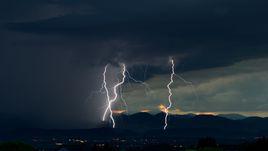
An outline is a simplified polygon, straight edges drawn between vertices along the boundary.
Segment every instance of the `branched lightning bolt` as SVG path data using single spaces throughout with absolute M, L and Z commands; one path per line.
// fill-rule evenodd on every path
M 188 81 L 181 76 L 177 74 L 174 75 L 177 77 L 184 82 L 184 83 L 189 85 L 189 87 L 190 85 L 195 96 L 197 101 L 199 100 L 199 97 L 194 85 L 193 82 L 189 81 Z
M 131 76 L 129 72 L 126 68 L 125 64 L 122 64 L 121 67 L 123 67 L 120 72 L 122 75 L 123 76 L 121 80 L 118 80 L 117 85 L 116 83 L 113 87 L 113 98 L 110 97 L 110 93 L 108 87 L 107 88 L 106 74 L 108 66 L 107 64 L 105 67 L 103 73 L 103 82 L 99 91 L 92 92 L 95 93 L 105 93 L 106 95 L 107 106 L 102 118 L 103 121 L 105 121 L 106 116 L 109 110 L 110 116 L 110 118 L 113 124 L 113 129 L 115 126 L 115 122 L 113 117 L 112 104 L 117 100 L 118 96 L 119 95 L 120 95 L 120 97 L 124 104 L 126 109 L 126 112 L 128 112 L 128 109 L 127 104 L 124 98 L 123 97 L 123 89 L 122 85 L 124 84 L 126 76 L 129 78 L 126 80 L 131 80 L 135 82 L 135 83 L 139 83 L 145 86 L 145 91 L 148 96 L 148 91 L 152 92 L 151 91 L 149 84 L 143 81 L 137 80 Z M 171 108 L 173 103 L 172 100 L 172 89 L 169 87 L 173 84 L 174 80 L 174 76 L 178 77 L 181 80 L 186 84 L 190 85 L 193 88 L 194 88 L 193 82 L 185 80 L 182 76 L 176 74 L 174 69 L 175 67 L 174 61 L 171 57 L 170 61 L 172 66 L 171 67 L 171 71 L 172 71 L 170 75 L 170 80 L 166 87 L 167 87 L 169 95 L 168 96 L 169 105 L 167 107 L 163 106 L 165 115 L 165 121 L 164 130 L 167 128 L 168 124 L 169 109 Z M 193 89 L 195 94 L 195 95 L 198 100 L 198 96 L 195 90 L 196 89 Z M 121 88 L 119 89 L 119 93 L 118 95 L 118 88 Z
M 103 120 L 104 122 L 107 113 L 109 109 L 110 115 L 110 120 L 111 118 L 113 125 L 113 129 L 115 126 L 115 122 L 113 117 L 112 106 L 111 108 L 112 102 L 113 104 L 116 100 L 118 96 L 117 89 L 118 91 L 118 87 L 122 85 L 125 81 L 125 76 L 126 78 L 125 71 L 126 73 L 126 68 L 125 64 L 122 64 L 123 67 L 122 72 L 123 77 L 122 80 L 115 85 L 114 84 L 113 91 L 114 97 L 111 99 L 109 95 L 109 91 L 107 87 L 106 77 L 106 73 L 108 65 L 106 65 L 103 73 L 103 86 L 106 92 L 106 96 L 107 102 L 108 104 L 106 109 L 103 115 L 102 121 Z
M 164 110 L 165 114 L 165 123 L 164 130 L 166 129 L 168 125 L 168 121 L 167 121 L 169 110 L 172 106 L 172 98 L 171 98 L 173 94 L 172 93 L 172 89 L 171 91 L 170 85 L 174 82 L 173 80 L 174 74 L 175 76 L 174 65 L 175 67 L 174 62 L 174 60 L 173 59 L 169 60 L 171 61 L 172 67 L 172 73 L 170 75 L 170 81 L 167 85 L 168 90 L 169 94 L 168 97 L 169 105 L 167 107 L 166 106 Z
M 151 90 L 149 86 L 149 84 L 147 84 L 147 83 L 143 81 L 137 80 L 131 76 L 128 70 L 126 70 L 126 72 L 128 76 L 128 78 L 136 83 L 139 83 L 145 86 L 145 91 L 147 95 L 148 95 Z
M 167 85 L 168 90 L 169 94 L 168 98 L 169 102 L 169 106 L 168 107 L 164 107 L 164 111 L 166 115 L 165 116 L 165 123 L 164 130 L 166 129 L 168 125 L 167 118 L 168 118 L 169 110 L 172 106 L 172 100 L 171 98 L 173 94 L 172 93 L 172 88 L 171 90 L 170 85 L 175 81 L 173 80 L 174 76 L 175 76 L 179 78 L 181 80 L 186 84 L 190 85 L 192 89 L 194 92 L 196 99 L 199 100 L 198 94 L 197 93 L 192 82 L 190 81 L 185 80 L 183 77 L 175 73 L 174 68 L 175 64 L 174 66 L 174 61 L 172 58 L 170 61 L 172 65 L 171 67 L 172 69 L 172 73 L 170 75 L 170 81 Z

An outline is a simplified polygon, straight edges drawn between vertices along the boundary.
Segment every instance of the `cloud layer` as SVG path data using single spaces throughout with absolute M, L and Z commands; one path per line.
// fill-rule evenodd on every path
M 267 106 L 268 98 L 266 92 L 268 89 L 267 77 L 268 73 L 267 69 L 268 61 L 267 59 L 256 59 L 254 60 L 242 61 L 231 66 L 195 71 L 191 72 L 187 72 L 182 75 L 185 79 L 192 81 L 194 85 L 194 89 L 177 78 L 172 86 L 173 92 L 174 109 L 178 109 L 184 112 L 236 112 L 240 113 L 251 112 L 264 112 L 268 110 Z M 130 112 L 134 112 L 145 109 L 150 110 L 154 112 L 158 112 L 158 105 L 168 103 L 167 98 L 168 93 L 166 87 L 165 87 L 169 79 L 168 75 L 157 75 L 146 82 L 151 86 L 151 93 L 147 96 L 143 89 L 137 87 L 143 87 L 136 85 L 127 87 L 125 91 L 124 96 L 129 105 Z M 198 95 L 198 99 L 195 95 L 195 91 Z

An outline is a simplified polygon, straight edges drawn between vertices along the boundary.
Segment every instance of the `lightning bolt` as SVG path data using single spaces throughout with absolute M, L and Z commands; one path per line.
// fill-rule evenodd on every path
M 169 110 L 172 106 L 172 91 L 170 87 L 173 82 L 174 82 L 173 80 L 175 73 L 174 68 L 175 64 L 174 66 L 174 60 L 172 59 L 170 59 L 171 65 L 172 63 L 171 69 L 172 67 L 172 73 L 170 75 L 170 81 L 167 85 L 168 91 L 169 93 L 168 98 L 169 104 L 168 106 L 164 108 L 165 116 L 165 121 L 164 130 L 166 129 L 168 125 L 168 121 L 166 120 L 168 120 Z
M 103 76 L 103 82 L 102 86 L 104 87 L 106 94 L 106 98 L 108 105 L 104 113 L 102 120 L 105 121 L 105 119 L 107 112 L 110 107 L 110 100 L 109 91 L 107 87 L 106 76 L 106 74 L 108 66 L 107 64 L 104 69 Z
M 112 104 L 117 100 L 118 96 L 119 95 L 124 104 L 127 113 L 128 111 L 127 103 L 123 97 L 123 88 L 122 86 L 125 82 L 126 77 L 136 83 L 139 83 L 145 86 L 145 91 L 148 96 L 148 91 L 151 92 L 151 90 L 149 86 L 146 82 L 138 80 L 132 77 L 127 69 L 125 64 L 121 64 L 121 69 L 120 73 L 122 73 L 122 77 L 123 76 L 121 80 L 118 79 L 118 83 L 113 86 L 113 98 L 110 97 L 110 93 L 108 87 L 107 88 L 106 74 L 108 66 L 108 64 L 107 64 L 104 69 L 103 74 L 103 82 L 99 91 L 92 92 L 95 93 L 105 93 L 106 95 L 107 106 L 103 115 L 102 120 L 103 121 L 105 121 L 106 116 L 109 110 L 110 115 L 111 116 L 109 116 L 113 124 L 113 129 L 115 126 L 115 122 L 113 117 Z M 168 98 L 169 104 L 167 107 L 163 106 L 163 111 L 165 114 L 165 120 L 164 130 L 167 128 L 168 124 L 169 109 L 172 107 L 172 89 L 169 87 L 173 84 L 174 80 L 174 76 L 175 76 L 181 80 L 186 84 L 190 85 L 193 89 L 196 97 L 198 101 L 198 96 L 194 88 L 193 82 L 185 80 L 182 76 L 176 74 L 174 69 L 175 67 L 174 61 L 171 57 L 170 61 L 171 63 L 171 68 L 170 81 L 167 85 L 168 93 L 169 93 Z M 119 94 L 117 93 L 118 89 L 119 88 Z
M 127 75 L 128 73 L 128 78 L 136 83 L 140 83 L 141 85 L 145 86 L 145 92 L 147 96 L 151 91 L 149 84 L 147 84 L 147 83 L 143 81 L 137 80 L 136 79 L 132 77 L 128 70 L 126 70 Z
M 125 64 L 122 64 L 123 67 L 122 72 L 122 76 L 123 74 L 122 80 L 113 86 L 113 92 L 114 96 L 111 100 L 111 96 L 110 98 L 108 87 L 107 89 L 106 74 L 108 65 L 105 66 L 103 74 L 103 86 L 105 90 L 106 94 L 107 103 L 108 103 L 107 107 L 103 115 L 103 116 L 102 120 L 105 121 L 105 117 L 106 117 L 108 110 L 110 113 L 110 118 L 113 124 L 113 128 L 115 128 L 115 122 L 113 116 L 112 108 L 112 104 L 117 100 L 118 95 L 117 91 L 119 86 L 120 87 L 125 81 L 126 75 L 125 76 L 126 71 L 126 67 Z
M 174 76 L 175 76 L 185 83 L 186 84 L 190 85 L 192 89 L 197 100 L 199 100 L 199 97 L 192 82 L 190 81 L 188 81 L 181 76 L 175 73 L 174 69 L 175 63 L 174 65 L 174 61 L 171 57 L 170 61 L 172 65 L 171 68 L 172 69 L 172 73 L 170 75 L 170 81 L 167 85 L 168 91 L 169 93 L 168 98 L 169 102 L 169 106 L 167 107 L 163 106 L 163 109 L 165 113 L 165 122 L 164 131 L 167 128 L 168 124 L 167 120 L 168 120 L 169 109 L 172 107 L 172 99 L 171 99 L 173 94 L 172 93 L 172 89 L 170 88 L 171 84 L 175 81 L 173 80 Z

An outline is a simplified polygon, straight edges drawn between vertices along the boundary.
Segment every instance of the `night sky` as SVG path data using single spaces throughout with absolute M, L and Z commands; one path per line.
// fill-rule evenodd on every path
M 168 105 L 166 85 L 169 81 L 170 66 L 168 57 L 173 57 L 176 64 L 176 73 L 188 81 L 193 82 L 193 87 L 176 78 L 172 86 L 174 94 L 172 112 L 178 114 L 193 112 L 236 113 L 253 116 L 268 116 L 268 12 L 268 0 L 138 0 L 132 1 L 122 0 L 2 0 L 0 4 L 0 98 L 0 119 L 2 124 L 20 127 L 71 128 L 86 128 L 93 127 L 99 123 L 105 108 L 105 95 L 93 93 L 101 88 L 103 70 L 105 65 L 109 63 L 109 73 L 110 85 L 116 82 L 120 63 L 125 63 L 132 77 L 150 84 L 151 92 L 146 92 L 144 86 L 130 81 L 123 85 L 123 95 L 128 105 L 128 109 L 130 114 L 145 110 L 154 113 L 160 112 L 158 106 L 161 104 Z M 113 106 L 115 110 L 125 110 L 122 102 L 119 98 L 117 103 Z

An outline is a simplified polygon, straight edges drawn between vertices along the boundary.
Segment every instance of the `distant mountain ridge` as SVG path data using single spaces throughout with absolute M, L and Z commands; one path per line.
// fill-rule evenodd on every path
M 168 118 L 168 129 L 165 131 L 166 135 L 175 137 L 179 136 L 183 137 L 206 136 L 219 137 L 217 136 L 225 137 L 240 138 L 245 137 L 245 138 L 249 137 L 268 136 L 268 118 L 256 117 L 247 117 L 237 114 L 206 115 L 184 114 L 186 115 L 170 115 Z M 117 115 L 115 118 L 116 124 L 116 128 L 123 129 L 127 129 L 136 132 L 140 133 L 144 133 L 157 136 L 163 132 L 164 120 L 165 113 L 159 113 L 154 115 L 147 113 L 137 113 L 132 115 Z
M 240 114 L 219 114 L 216 116 L 224 117 L 228 119 L 237 120 L 239 120 L 247 118 L 247 117 Z

